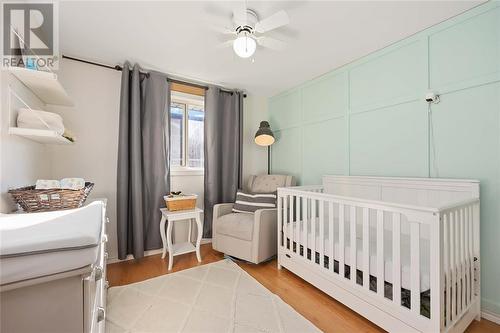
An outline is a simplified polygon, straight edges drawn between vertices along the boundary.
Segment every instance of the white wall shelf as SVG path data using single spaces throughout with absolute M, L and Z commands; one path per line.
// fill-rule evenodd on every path
M 46 104 L 69 106 L 74 106 L 73 102 L 63 87 L 57 79 L 57 75 L 51 72 L 41 71 L 18 67 L 9 67 L 8 70 L 11 73 L 25 85 L 42 101 Z
M 14 127 L 9 127 L 9 134 L 21 136 L 34 141 L 45 144 L 55 144 L 64 145 L 73 144 L 73 142 L 55 132 L 51 130 L 35 129 L 24 128 Z

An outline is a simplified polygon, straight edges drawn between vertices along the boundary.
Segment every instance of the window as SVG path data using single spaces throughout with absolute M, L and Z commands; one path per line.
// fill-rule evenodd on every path
M 188 150 L 187 166 L 194 168 L 203 168 L 204 164 L 204 110 L 202 106 L 188 105 L 188 129 L 187 133 L 189 133 L 188 138 L 188 142 L 187 146 Z
M 184 158 L 184 125 L 185 105 L 173 102 L 170 109 L 171 117 L 170 136 L 171 134 L 171 166 L 182 166 Z
M 172 92 L 170 111 L 171 118 L 170 123 L 170 143 L 171 149 L 170 154 L 171 162 L 171 166 L 178 169 L 186 168 L 193 169 L 198 169 L 203 168 L 204 164 L 204 101 L 203 97 L 180 93 Z

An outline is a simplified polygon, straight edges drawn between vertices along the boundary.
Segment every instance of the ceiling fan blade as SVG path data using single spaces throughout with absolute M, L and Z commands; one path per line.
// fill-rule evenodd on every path
M 230 40 L 226 41 L 217 45 L 217 48 L 220 49 L 230 47 L 233 45 L 233 40 Z
M 236 31 L 233 30 L 228 27 L 218 26 L 211 25 L 213 26 L 209 26 L 208 30 L 209 29 L 212 31 L 225 35 L 236 35 Z
M 257 43 L 263 47 L 275 50 L 282 50 L 286 47 L 286 43 L 280 40 L 273 38 L 264 36 L 262 37 L 257 38 Z
M 234 1 L 233 17 L 234 23 L 238 26 L 247 24 L 247 10 L 246 1 L 236 1 L 235 3 Z
M 231 13 L 231 11 L 219 6 L 212 2 L 206 2 L 204 8 L 204 12 L 209 16 L 219 18 L 226 18 L 230 17 Z
M 269 31 L 288 24 L 290 22 L 288 14 L 283 10 L 280 10 L 274 14 L 256 23 L 255 27 L 255 31 L 262 33 Z

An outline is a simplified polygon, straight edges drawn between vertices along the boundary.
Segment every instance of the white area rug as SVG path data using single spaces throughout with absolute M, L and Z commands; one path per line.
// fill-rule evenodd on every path
M 317 328 L 274 294 L 269 291 L 233 262 L 227 259 L 221 261 L 170 274 L 129 285 L 109 288 L 106 318 L 106 331 L 111 333 L 118 332 L 258 332 L 320 332 Z

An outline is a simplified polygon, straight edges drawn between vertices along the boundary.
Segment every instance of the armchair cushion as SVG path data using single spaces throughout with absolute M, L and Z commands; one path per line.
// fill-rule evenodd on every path
M 253 237 L 254 219 L 254 214 L 231 213 L 222 216 L 217 219 L 216 223 L 217 233 L 243 240 L 251 241 Z
M 295 183 L 293 176 L 281 175 L 260 175 L 258 176 L 250 176 L 248 183 L 248 190 L 254 193 L 272 193 L 276 191 L 278 187 L 284 187 L 293 186 Z

